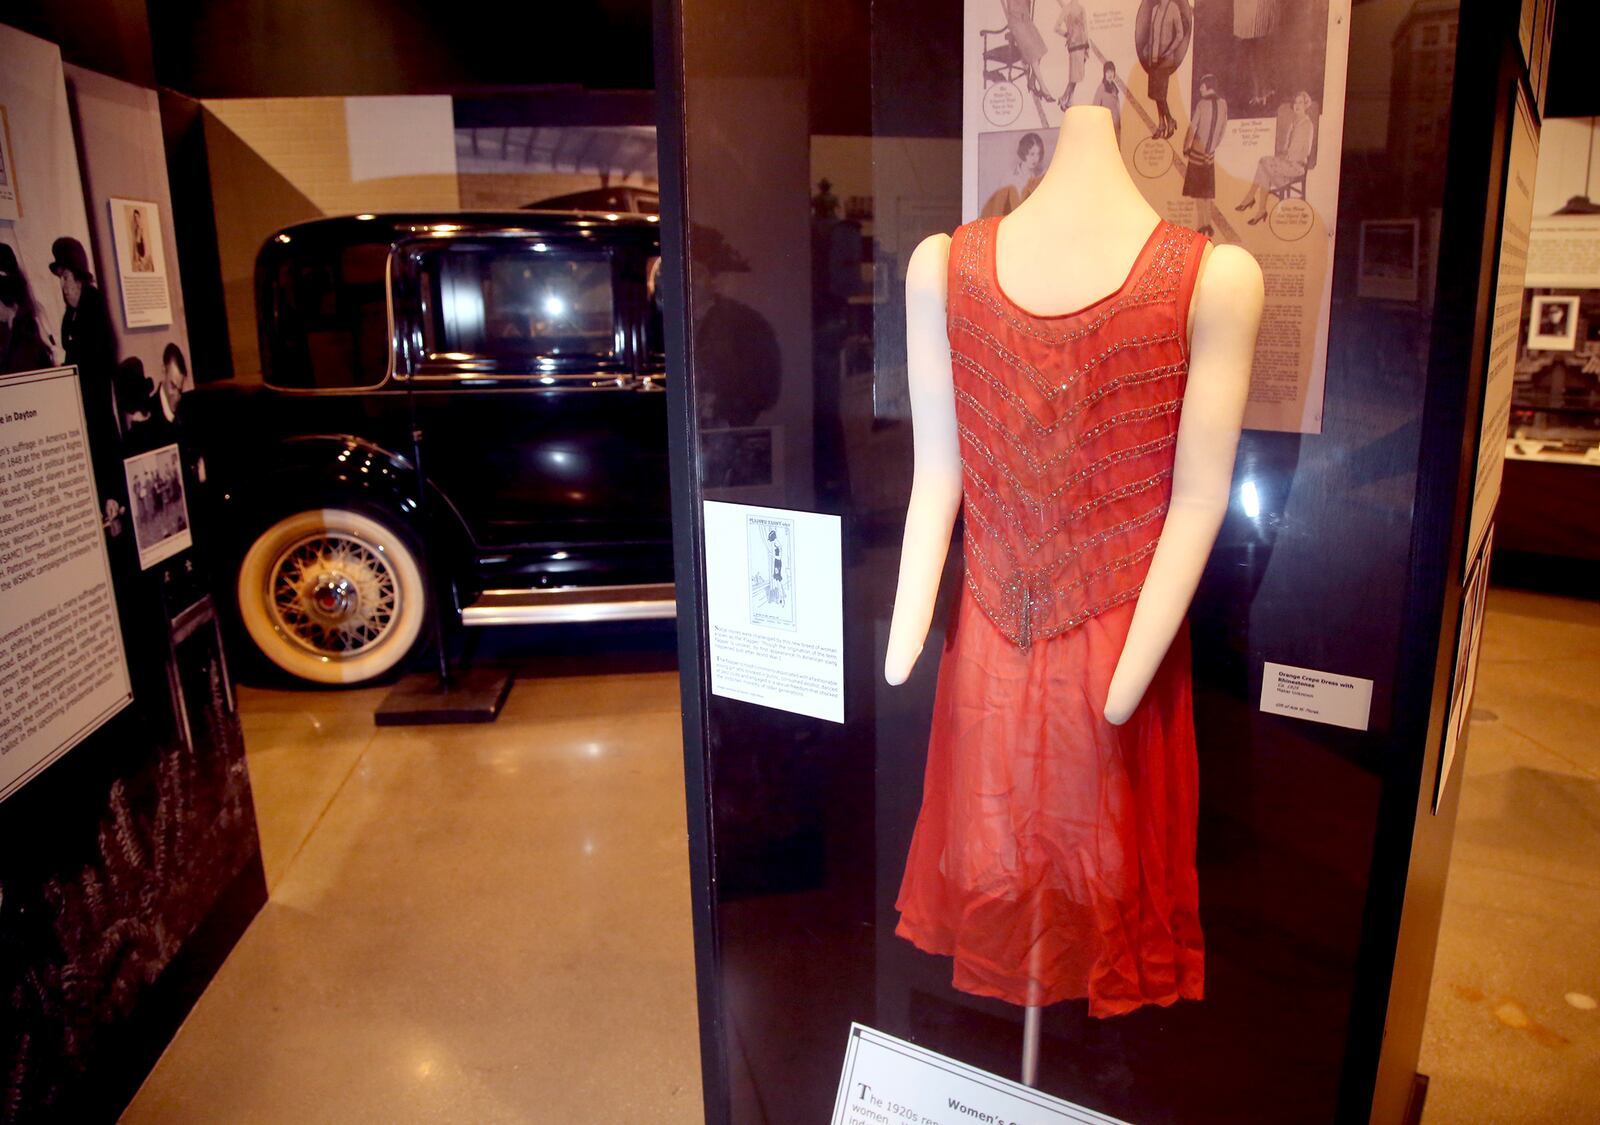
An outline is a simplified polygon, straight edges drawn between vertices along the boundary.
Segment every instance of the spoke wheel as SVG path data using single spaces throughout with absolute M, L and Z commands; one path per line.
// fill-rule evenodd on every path
M 397 528 L 364 513 L 347 509 L 320 509 L 293 514 L 261 532 L 241 561 L 238 584 L 240 615 L 248 634 L 265 656 L 283 670 L 314 683 L 359 684 L 386 673 L 404 658 L 419 638 L 427 607 L 420 567 L 410 541 Z

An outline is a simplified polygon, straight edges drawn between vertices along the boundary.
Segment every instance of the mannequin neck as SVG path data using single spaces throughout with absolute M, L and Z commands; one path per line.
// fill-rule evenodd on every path
M 1038 200 L 1044 206 L 1052 207 L 1092 198 L 1102 207 L 1109 201 L 1108 197 L 1126 196 L 1128 202 L 1148 206 L 1125 166 L 1110 111 L 1102 106 L 1082 105 L 1069 107 L 1063 114 L 1054 154 L 1037 188 L 1017 210 L 1026 210 Z

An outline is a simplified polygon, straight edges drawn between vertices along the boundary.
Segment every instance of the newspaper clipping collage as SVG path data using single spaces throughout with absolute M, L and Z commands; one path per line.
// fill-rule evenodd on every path
M 1052 159 L 1062 113 L 1071 106 L 1100 105 L 1110 109 L 1131 176 L 1164 218 L 1249 250 L 1263 267 L 1267 299 L 1257 345 L 1246 425 L 1252 429 L 1320 433 L 1349 36 L 1349 0 L 966 0 L 964 24 L 963 220 L 1006 214 L 1026 197 Z

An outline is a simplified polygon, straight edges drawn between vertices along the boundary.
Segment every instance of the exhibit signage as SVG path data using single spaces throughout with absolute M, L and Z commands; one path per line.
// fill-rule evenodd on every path
M 1528 263 L 1534 187 L 1538 161 L 1539 140 L 1528 105 L 1519 87 L 1516 92 L 1506 169 L 1497 272 L 1487 368 L 1482 398 L 1475 472 L 1464 559 L 1474 557 L 1488 527 L 1500 494 L 1516 364 L 1519 349 L 1524 286 Z M 1576 299 L 1565 307 L 1570 325 L 1561 325 L 1568 335 L 1576 334 Z
M 1358 677 L 1342 676 L 1318 670 L 1264 662 L 1260 710 L 1358 730 L 1368 730 L 1373 684 L 1372 680 Z
M 1432 813 L 1437 813 L 1450 777 L 1460 742 L 1466 735 L 1476 683 L 1481 642 L 1486 615 L 1490 560 L 1492 556 L 1494 532 L 1491 524 L 1482 549 L 1476 557 L 1464 588 L 1458 624 L 1449 710 L 1445 720 L 1445 733 L 1436 784 L 1432 801 Z
M 124 320 L 128 329 L 171 325 L 173 320 L 172 301 L 168 284 L 159 205 L 154 202 L 113 197 L 108 202 Z
M 710 501 L 704 501 L 704 530 L 707 583 L 706 610 L 712 694 L 842 723 L 844 719 L 841 527 L 838 516 Z
M 1050 163 L 1065 108 L 1104 105 L 1117 123 L 1124 160 L 1149 202 L 1164 218 L 1245 248 L 1262 266 L 1267 296 L 1255 352 L 1245 427 L 1303 433 L 1321 433 L 1350 34 L 1350 0 L 1300 4 L 1190 4 L 1181 0 L 1070 0 L 1024 5 L 991 0 L 965 0 L 962 218 L 1005 215 L 1027 197 Z M 1418 274 L 1415 258 L 1372 262 L 1374 269 Z
M 61 368 L 0 377 L 0 683 L 0 799 L 4 799 L 129 703 L 132 697 L 90 458 L 76 368 Z
M 831 1125 L 1059 1125 L 1123 1125 L 1121 1121 L 959 1062 L 857 1023 L 851 1027 Z

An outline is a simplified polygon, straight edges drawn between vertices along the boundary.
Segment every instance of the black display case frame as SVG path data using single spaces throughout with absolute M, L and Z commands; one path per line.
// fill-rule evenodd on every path
M 1439 216 L 1435 285 L 1426 306 L 1390 307 L 1354 298 L 1353 226 L 1383 200 L 1395 152 L 1345 153 L 1329 364 L 1329 421 L 1322 436 L 1247 434 L 1238 469 L 1307 493 L 1314 518 L 1279 509 L 1278 548 L 1297 530 L 1339 537 L 1341 551 L 1379 550 L 1379 564 L 1323 582 L 1303 555 L 1292 572 L 1312 588 L 1298 609 L 1262 593 L 1263 569 L 1232 515 L 1192 611 L 1197 653 L 1219 655 L 1221 668 L 1197 679 L 1196 712 L 1202 739 L 1225 731 L 1249 748 L 1212 772 L 1277 797 L 1275 769 L 1322 770 L 1287 787 L 1298 800 L 1320 793 L 1339 806 L 1313 827 L 1349 816 L 1348 842 L 1360 873 L 1333 915 L 1354 929 L 1298 962 L 1331 964 L 1306 1071 L 1317 1079 L 1299 1102 L 1268 1088 L 1259 1109 L 1274 1120 L 1417 1121 L 1427 1084 L 1416 1072 L 1464 754 L 1433 807 L 1463 595 L 1466 526 L 1476 457 L 1514 90 L 1533 91 L 1517 41 L 1518 3 L 1461 5 L 1449 115 L 1448 158 L 1407 205 Z M 886 1011 L 881 981 L 886 915 L 883 888 L 844 887 L 818 909 L 839 912 L 801 941 L 784 929 L 782 908 L 755 922 L 741 904 L 806 894 L 804 878 L 786 886 L 780 862 L 752 858 L 765 840 L 748 825 L 748 805 L 793 813 L 751 769 L 752 740 L 798 747 L 787 780 L 813 779 L 812 805 L 841 800 L 891 838 L 910 829 L 885 772 L 901 778 L 909 751 L 887 748 L 887 736 L 905 732 L 932 685 L 927 656 L 900 703 L 879 680 L 886 582 L 852 555 L 852 543 L 893 560 L 898 533 L 892 513 L 865 511 L 822 481 L 788 485 L 778 504 L 840 514 L 846 526 L 847 657 L 855 656 L 846 708 L 864 705 L 872 722 L 840 731 L 712 697 L 707 662 L 701 503 L 718 497 L 697 468 L 706 399 L 731 375 L 698 357 L 691 258 L 702 248 L 731 164 L 716 135 L 732 118 L 705 80 L 759 76 L 763 62 L 815 96 L 821 76 L 866 82 L 809 114 L 813 133 L 844 120 L 872 135 L 910 116 L 903 105 L 885 109 L 876 76 L 938 68 L 959 3 L 921 8 L 922 32 L 885 51 L 890 29 L 906 31 L 909 4 L 848 5 L 838 22 L 866 32 L 872 49 L 859 58 L 818 62 L 838 29 L 819 30 L 815 5 L 786 6 L 782 17 L 721 0 L 657 0 L 656 37 L 667 340 L 687 803 L 706 1120 L 811 1120 L 830 1099 L 849 1019 L 871 1022 Z M 1351 658 L 1378 682 L 1372 731 L 1354 733 L 1253 714 L 1263 658 L 1320 666 Z M 934 976 L 926 964 L 905 969 L 912 998 L 884 1028 L 1011 1075 L 1016 1032 L 1001 1005 L 969 1004 L 958 1017 L 917 1005 Z M 1136 1120 L 1225 1120 L 1230 1093 L 1193 1101 L 1183 1083 L 1202 1069 L 1225 1069 L 1235 1058 L 1220 1051 L 1154 1094 L 1134 1096 L 1087 1064 L 1044 1069 L 1042 1088 Z M 1137 1079 L 1144 1052 L 1171 1061 L 1204 1020 L 1183 1014 L 1121 1026 L 1094 1026 L 1066 1013 L 1047 1013 L 1045 1048 L 1074 1042 L 1097 1062 L 1123 1060 Z M 1271 836 L 1202 808 L 1201 849 L 1217 869 L 1262 864 Z M 1338 506 L 1313 478 L 1338 472 L 1351 490 L 1393 485 L 1403 492 L 1380 517 Z M 809 810 L 823 869 L 863 839 L 831 813 Z M 840 985 L 803 991 L 807 954 L 834 958 Z M 753 19 L 778 21 L 794 39 L 795 58 L 773 62 L 784 32 L 752 33 Z M 1365 424 L 1362 412 L 1410 403 L 1416 412 L 1393 426 Z M 1274 616 L 1243 635 L 1229 614 L 1242 608 Z M 864 793 L 851 797 L 842 761 L 855 751 Z M 933 135 L 950 136 L 951 113 L 933 106 Z M 1373 349 L 1374 340 L 1419 356 L 1411 363 Z M 784 183 L 774 209 L 792 208 L 795 184 Z M 1291 1082 L 1290 1075 L 1261 1073 L 1259 1086 Z M 1274 818 L 1314 811 L 1292 805 Z

